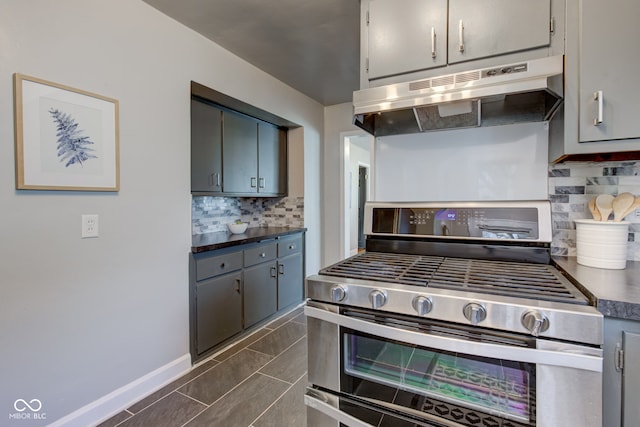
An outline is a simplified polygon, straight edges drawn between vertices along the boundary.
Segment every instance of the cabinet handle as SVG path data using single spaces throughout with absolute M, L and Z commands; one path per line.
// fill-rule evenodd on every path
M 459 22 L 459 52 L 464 52 L 465 48 L 464 43 L 464 27 L 463 22 L 461 19 Z
M 236 279 L 236 292 L 239 293 L 241 292 L 240 287 L 240 279 Z
M 265 178 L 261 177 L 260 179 L 259 177 L 259 188 L 265 188 Z
M 289 250 L 291 250 L 295 249 L 296 246 L 294 245 L 290 245 L 289 248 Z
M 220 269 L 224 269 L 226 266 L 224 262 L 220 264 Z
M 257 178 L 255 177 L 251 177 L 251 188 L 256 188 Z
M 260 257 L 262 258 L 266 257 L 266 253 L 262 252 L 261 254 L 260 252 Z
M 276 267 L 274 266 L 275 267 L 271 267 L 271 276 L 272 278 L 276 278 L 277 276 L 276 271 Z
M 284 264 L 278 264 L 278 271 L 280 275 L 283 275 L 284 273 Z
M 217 173 L 215 174 L 216 178 L 216 186 L 219 187 L 221 186 L 220 173 Z
M 437 55 L 436 48 L 436 36 L 435 27 L 432 27 L 431 30 L 431 57 L 435 59 Z
M 604 91 L 601 90 L 594 92 L 594 101 L 597 101 L 597 114 L 595 119 L 594 120 L 594 126 L 599 126 L 603 121 L 603 92 Z

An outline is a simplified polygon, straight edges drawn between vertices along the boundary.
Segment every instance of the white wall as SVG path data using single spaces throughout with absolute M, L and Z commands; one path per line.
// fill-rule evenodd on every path
M 322 266 L 329 265 L 341 259 L 340 255 L 343 251 L 344 242 L 340 239 L 341 227 L 344 234 L 344 203 L 341 190 L 341 177 L 344 173 L 342 142 L 342 136 L 364 133 L 359 128 L 352 124 L 353 108 L 351 103 L 343 103 L 325 108 L 324 139 L 323 166 L 322 165 L 323 178 L 322 182 L 323 188 L 323 248 Z
M 427 201 L 548 199 L 547 177 L 548 173 L 548 132 L 546 123 L 528 123 L 515 125 L 433 132 L 421 134 L 383 137 L 377 138 L 375 145 L 375 199 L 379 201 Z
M 0 425 L 45 425 L 70 414 L 65 425 L 91 425 L 83 413 L 99 416 L 101 410 L 85 406 L 166 366 L 184 369 L 188 347 L 188 259 L 191 231 L 189 181 L 189 99 L 191 79 L 304 126 L 293 138 L 299 145 L 291 153 L 296 163 L 304 162 L 304 176 L 293 176 L 294 182 L 304 182 L 308 273 L 320 265 L 320 166 L 323 119 L 323 107 L 137 0 L 15 0 L 0 2 L 0 243 L 0 350 Z M 120 192 L 107 194 L 83 192 L 15 191 L 14 173 L 12 73 L 22 73 L 118 99 L 120 103 Z M 40 399 L 47 421 L 9 420 L 16 399 Z M 100 214 L 100 238 L 80 239 L 80 217 L 87 213 Z

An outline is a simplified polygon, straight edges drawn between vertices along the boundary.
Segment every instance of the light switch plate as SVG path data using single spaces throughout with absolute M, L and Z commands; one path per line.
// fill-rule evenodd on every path
M 82 238 L 88 238 L 99 237 L 98 226 L 98 214 L 86 214 L 82 216 Z

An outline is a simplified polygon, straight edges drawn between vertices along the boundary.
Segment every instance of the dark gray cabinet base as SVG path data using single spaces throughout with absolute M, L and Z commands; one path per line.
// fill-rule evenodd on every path
M 303 301 L 304 259 L 304 232 L 269 239 L 261 242 L 234 246 L 223 249 L 190 254 L 190 333 L 192 361 L 196 362 L 211 354 L 225 342 L 243 332 L 255 327 L 275 314 Z
M 197 322 L 199 326 L 197 330 L 197 344 L 198 352 L 202 352 L 242 331 L 242 299 L 241 288 L 242 274 L 238 272 L 203 281 L 196 285 L 196 302 Z

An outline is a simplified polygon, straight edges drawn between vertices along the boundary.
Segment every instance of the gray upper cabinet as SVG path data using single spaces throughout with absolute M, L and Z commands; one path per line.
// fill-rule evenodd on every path
M 362 48 L 365 53 L 364 64 L 367 81 L 419 72 L 461 62 L 493 57 L 542 48 L 548 49 L 551 44 L 551 25 L 552 7 L 550 0 L 362 0 L 365 29 L 362 33 Z
M 599 0 L 582 0 L 580 34 L 581 41 L 579 58 L 580 82 L 579 94 L 580 100 L 579 125 L 581 142 L 635 138 L 640 137 L 640 125 L 638 105 L 640 105 L 640 86 L 635 82 L 640 64 L 640 49 L 637 44 L 640 39 L 640 26 L 638 22 L 640 15 L 640 2 L 624 0 L 603 1 Z
M 223 185 L 224 193 L 243 195 L 275 196 L 286 194 L 287 169 L 286 146 L 286 133 L 274 125 L 245 116 L 225 111 L 223 117 L 223 168 L 224 174 Z
M 640 85 L 634 83 L 640 64 L 640 49 L 636 46 L 640 36 L 640 26 L 636 23 L 640 13 L 640 1 L 613 0 L 605 2 L 597 0 L 566 0 L 567 9 L 564 106 L 551 123 L 549 158 L 553 163 L 574 155 L 636 151 L 640 150 L 640 121 L 638 117 L 638 100 L 640 96 Z
M 368 72 L 371 79 L 443 66 L 447 64 L 447 0 L 404 0 L 400 2 L 389 0 L 371 0 L 369 4 L 369 14 L 368 18 L 369 26 L 368 34 L 369 50 Z
M 268 197 L 286 196 L 287 192 L 287 131 L 273 124 L 214 105 L 194 96 L 191 102 L 191 193 L 197 195 L 218 195 Z
M 192 98 L 191 104 L 191 192 L 217 193 L 222 191 L 222 136 L 221 119 L 222 111 L 215 107 L 202 101 Z
M 542 47 L 550 45 L 551 0 L 449 0 L 449 25 L 448 62 L 452 64 L 459 62 L 472 60 Z
M 259 122 L 258 129 L 258 193 L 278 195 L 284 195 L 287 191 L 287 184 L 286 167 L 287 163 L 286 136 L 285 132 L 275 126 L 265 122 Z
M 223 156 L 224 178 L 224 193 L 256 193 L 258 184 L 258 121 L 242 115 L 225 112 L 223 118 Z

